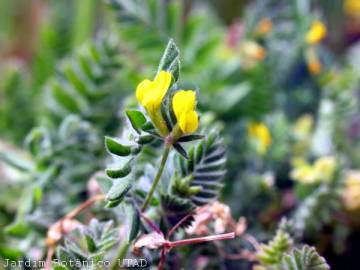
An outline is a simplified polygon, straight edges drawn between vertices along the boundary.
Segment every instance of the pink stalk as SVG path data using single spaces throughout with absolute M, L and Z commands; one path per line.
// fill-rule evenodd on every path
M 216 235 L 212 235 L 203 237 L 193 238 L 175 241 L 169 241 L 164 244 L 167 248 L 171 248 L 179 246 L 192 244 L 208 242 L 212 241 L 223 240 L 234 239 L 235 237 L 235 232 L 230 232 L 232 233 L 228 233 Z
M 162 233 L 158 226 L 151 220 L 147 217 L 141 212 L 140 213 L 141 217 L 145 220 L 148 225 L 156 232 L 160 234 L 162 234 Z

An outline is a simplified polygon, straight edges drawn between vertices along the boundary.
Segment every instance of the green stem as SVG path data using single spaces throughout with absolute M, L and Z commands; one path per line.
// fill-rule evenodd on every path
M 126 255 L 128 250 L 130 246 L 130 244 L 128 241 L 124 241 L 120 246 L 116 257 L 115 258 L 112 262 L 109 270 L 115 270 L 120 269 L 120 264 L 121 266 L 122 261 Z
M 161 178 L 163 171 L 165 167 L 166 162 L 172 145 L 166 144 L 161 161 L 160 166 L 157 173 L 150 190 L 148 194 L 147 195 L 145 202 L 141 210 L 143 212 L 145 211 L 149 204 L 151 200 L 157 186 Z

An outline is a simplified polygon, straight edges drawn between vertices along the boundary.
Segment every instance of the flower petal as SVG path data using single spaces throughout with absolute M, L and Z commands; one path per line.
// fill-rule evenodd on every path
M 144 98 L 147 96 L 153 87 L 153 82 L 150 82 L 152 81 L 145 79 L 147 80 L 144 80 L 140 83 L 138 85 L 136 89 L 136 97 L 139 103 L 140 103 L 143 105 Z
M 154 80 L 154 84 L 156 88 L 155 90 L 154 97 L 154 102 L 156 103 L 157 107 L 160 105 L 163 99 L 166 94 L 171 82 L 172 76 L 170 72 L 164 71 L 160 71 L 156 76 Z
M 196 95 L 194 91 L 190 90 L 181 90 L 177 92 L 176 92 L 173 98 L 173 107 L 174 113 L 179 122 L 179 118 L 180 119 L 182 114 L 187 112 L 194 111 L 196 103 Z
M 320 21 L 319 22 L 318 20 L 313 22 L 309 30 L 306 35 L 306 41 L 307 43 L 312 45 L 317 44 L 323 40 L 327 34 L 327 30 L 325 25 Z
M 192 133 L 197 130 L 199 123 L 199 118 L 197 113 L 195 112 L 197 111 L 191 111 L 183 113 L 182 112 L 180 119 L 178 119 L 178 123 L 181 130 L 184 134 Z

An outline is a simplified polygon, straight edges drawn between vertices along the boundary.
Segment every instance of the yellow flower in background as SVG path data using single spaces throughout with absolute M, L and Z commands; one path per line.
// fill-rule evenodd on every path
M 327 182 L 331 180 L 336 170 L 336 161 L 335 157 L 331 156 L 326 156 L 320 158 L 315 161 L 313 165 L 310 164 L 303 159 L 302 158 L 298 159 L 294 159 L 292 163 L 293 169 L 291 172 L 291 177 L 293 180 L 301 182 L 305 184 L 309 184 L 321 182 Z
M 305 114 L 298 118 L 293 128 L 294 135 L 299 139 L 307 138 L 311 135 L 311 131 L 313 127 L 314 121 L 313 117 L 309 114 Z
M 344 3 L 344 9 L 345 13 L 349 15 L 349 16 L 360 17 L 360 1 L 358 0 L 345 0 Z
M 293 167 L 293 169 L 291 172 L 291 178 L 296 181 L 307 184 L 311 184 L 317 182 L 317 175 L 312 166 L 303 159 L 294 159 L 292 163 Z
M 309 47 L 306 51 L 305 55 L 308 71 L 313 75 L 318 75 L 322 72 L 323 68 L 322 69 L 322 64 L 318 56 L 315 48 L 313 47 Z
M 272 29 L 272 22 L 269 18 L 265 18 L 261 20 L 260 20 L 257 26 L 256 32 L 260 35 L 265 35 L 271 31 Z
M 350 211 L 359 210 L 360 210 L 360 172 L 359 170 L 357 171 L 348 171 L 346 174 L 345 183 L 345 187 L 343 195 L 343 201 L 346 209 Z
M 321 73 L 322 69 L 322 65 L 318 58 L 310 59 L 312 60 L 307 63 L 307 64 L 309 72 L 313 75 L 319 75 Z
M 312 23 L 309 31 L 307 32 L 306 37 L 306 42 L 311 45 L 317 44 L 323 40 L 326 36 L 327 35 L 327 31 L 326 27 L 321 21 L 317 20 Z
M 268 128 L 264 123 L 251 123 L 248 127 L 248 132 L 249 136 L 257 142 L 257 151 L 261 154 L 265 154 L 272 142 L 272 137 Z
M 336 161 L 335 157 L 331 156 L 324 156 L 326 157 L 322 157 L 316 160 L 313 166 L 314 168 L 314 170 L 320 180 L 326 181 L 330 181 L 331 179 L 334 175 L 336 168 Z
M 240 53 L 244 55 L 244 56 L 253 60 L 262 61 L 266 56 L 266 51 L 264 47 L 253 41 L 244 41 L 240 46 Z
M 136 91 L 136 97 L 140 104 L 151 114 L 158 110 L 160 106 L 162 101 L 166 94 L 171 82 L 171 77 L 172 79 L 171 73 L 164 71 L 160 71 L 156 76 L 153 81 L 148 80 L 144 80 L 137 86 Z
M 292 134 L 294 138 L 294 143 L 292 147 L 293 153 L 296 156 L 304 156 L 308 153 L 311 143 L 312 133 L 314 121 L 313 117 L 309 114 L 306 114 L 297 119 L 292 129 Z
M 194 91 L 190 90 L 181 90 L 176 92 L 173 98 L 172 102 L 174 113 L 176 117 L 180 130 L 185 134 L 192 133 L 197 130 L 199 123 L 199 118 L 197 112 L 195 111 L 196 103 L 196 95 Z

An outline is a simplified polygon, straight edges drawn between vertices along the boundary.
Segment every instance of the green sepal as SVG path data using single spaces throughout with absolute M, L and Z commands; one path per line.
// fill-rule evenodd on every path
M 190 135 L 187 135 L 183 136 L 178 139 L 178 142 L 189 142 L 191 141 L 204 139 L 204 136 L 199 134 L 194 134 Z
M 173 144 L 174 149 L 183 157 L 186 159 L 188 159 L 188 155 L 186 151 L 179 143 L 174 143 L 176 144 Z

